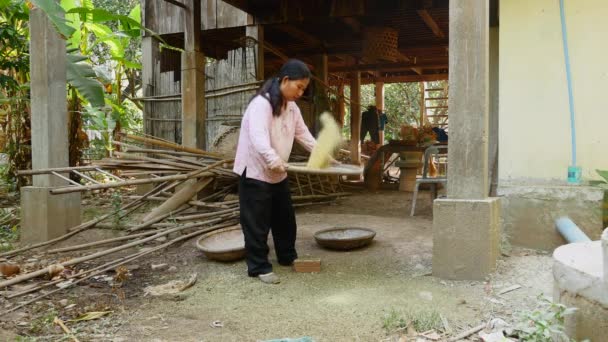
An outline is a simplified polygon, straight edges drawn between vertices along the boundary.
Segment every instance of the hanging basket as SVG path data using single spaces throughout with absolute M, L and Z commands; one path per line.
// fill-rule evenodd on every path
M 398 49 L 398 31 L 394 29 L 386 27 L 369 27 L 363 30 L 363 57 L 371 62 L 382 61 L 397 62 L 399 54 Z

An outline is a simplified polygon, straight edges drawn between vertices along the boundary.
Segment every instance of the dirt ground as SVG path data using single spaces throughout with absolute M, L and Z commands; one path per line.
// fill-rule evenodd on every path
M 497 272 L 483 282 L 445 281 L 431 276 L 432 246 L 432 212 L 428 195 L 423 193 L 419 199 L 417 216 L 409 218 L 410 194 L 393 191 L 382 191 L 377 193 L 359 193 L 331 205 L 309 207 L 297 211 L 298 229 L 297 248 L 300 256 L 322 258 L 322 272 L 313 274 L 296 273 L 289 267 L 278 266 L 273 252 L 270 257 L 282 281 L 279 285 L 267 285 L 246 276 L 245 262 L 220 263 L 207 260 L 194 246 L 194 239 L 130 266 L 132 276 L 118 292 L 104 284 L 81 286 L 54 297 L 50 301 L 0 319 L 7 340 L 16 334 L 34 336 L 39 340 L 56 340 L 62 336 L 58 328 L 41 329 L 37 334 L 32 333 L 32 323 L 50 315 L 49 311 L 60 316 L 70 315 L 65 306 L 57 304 L 62 297 L 75 305 L 69 310 L 92 311 L 111 310 L 110 314 L 98 320 L 68 324 L 81 341 L 252 341 L 309 336 L 315 341 L 389 341 L 399 335 L 390 326 L 395 319 L 411 317 L 444 317 L 453 331 L 460 331 L 496 317 L 515 323 L 520 312 L 535 307 L 538 294 L 552 295 L 551 257 L 544 253 L 515 248 L 499 261 Z M 347 252 L 325 250 L 317 246 L 312 235 L 318 230 L 336 226 L 368 227 L 377 232 L 374 242 L 366 248 Z M 189 278 L 193 273 L 198 275 L 198 283 L 178 296 L 154 297 L 144 295 L 144 287 Z M 175 268 L 152 271 L 151 264 L 167 263 Z M 523 287 L 499 296 L 501 290 L 516 284 Z M 98 234 L 112 235 L 111 231 L 98 230 Z

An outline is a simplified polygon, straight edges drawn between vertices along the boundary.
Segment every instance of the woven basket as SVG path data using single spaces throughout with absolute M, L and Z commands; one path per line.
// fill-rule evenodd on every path
M 363 57 L 371 62 L 378 61 L 385 61 L 396 62 L 398 59 L 398 31 L 394 29 L 386 27 L 369 27 L 364 30 L 363 35 Z

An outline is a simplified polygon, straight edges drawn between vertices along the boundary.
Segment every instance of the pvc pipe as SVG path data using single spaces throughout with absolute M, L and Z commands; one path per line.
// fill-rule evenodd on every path
M 576 168 L 577 164 L 576 134 L 575 123 L 575 114 L 573 93 L 571 72 L 569 52 L 567 34 L 567 29 L 565 17 L 564 0 L 559 0 L 560 14 L 562 35 L 563 47 L 567 80 L 568 95 L 570 116 L 571 134 L 571 149 L 572 157 L 571 166 Z
M 565 238 L 568 243 L 581 242 L 589 242 L 591 241 L 587 235 L 583 232 L 580 229 L 570 218 L 566 217 L 562 217 L 555 221 L 556 230 Z

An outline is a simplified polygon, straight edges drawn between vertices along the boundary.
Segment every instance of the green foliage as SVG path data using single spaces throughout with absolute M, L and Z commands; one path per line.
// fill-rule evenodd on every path
M 88 57 L 80 55 L 76 50 L 70 50 L 67 56 L 67 81 L 94 107 L 100 107 L 105 104 L 102 84 L 97 80 L 97 76 L 91 65 L 87 62 Z
M 521 341 L 534 342 L 551 342 L 556 338 L 565 341 L 571 341 L 564 332 L 564 324 L 565 316 L 569 315 L 575 312 L 576 308 L 568 308 L 561 304 L 553 302 L 543 295 L 538 296 L 539 305 L 535 310 L 523 312 L 519 323 L 516 327 Z
M 596 172 L 605 180 L 601 183 L 605 184 L 608 184 L 608 170 L 596 170 Z
M 420 108 L 421 102 L 420 83 L 417 82 L 384 84 L 384 112 L 387 116 L 388 121 L 385 128 L 385 142 L 394 139 L 401 139 L 399 137 L 401 126 L 405 124 L 412 125 L 418 125 L 420 120 Z M 375 85 L 363 85 L 361 88 L 361 112 L 366 110 L 367 106 L 371 105 L 375 105 Z M 350 137 L 350 105 L 346 109 L 345 121 L 342 132 L 344 136 Z M 443 81 L 428 82 L 427 87 L 436 88 L 443 87 L 444 80 Z M 350 87 L 345 87 L 345 96 L 350 99 Z
M 31 164 L 29 106 L 29 27 L 28 23 L 29 17 L 29 9 L 23 0 L 6 1 L 4 6 L 0 6 L 0 150 L 8 155 L 8 165 L 0 171 L 1 176 L 11 190 L 28 183 L 25 177 L 17 177 L 16 170 L 29 168 Z
M 117 212 L 113 217 L 113 225 L 115 229 L 121 228 L 122 227 L 122 223 L 121 218 L 124 213 L 121 209 L 123 203 L 122 202 L 122 197 L 120 193 L 116 191 L 112 193 L 111 198 L 112 211 Z
M 67 39 L 72 36 L 75 31 L 75 29 L 69 25 L 64 12 L 60 5 L 54 0 L 31 0 L 32 3 L 46 13 L 49 19 L 53 25 L 62 36 Z

